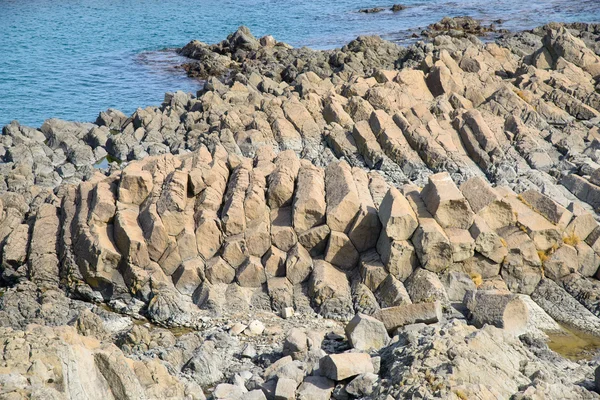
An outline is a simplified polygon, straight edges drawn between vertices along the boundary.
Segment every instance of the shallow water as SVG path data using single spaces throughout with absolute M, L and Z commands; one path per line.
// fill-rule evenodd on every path
M 531 28 L 552 21 L 567 21 L 600 22 L 600 0 L 542 0 L 525 2 L 518 0 L 411 0 L 403 1 L 409 8 L 398 13 L 387 11 L 376 14 L 358 14 L 357 9 L 379 6 L 389 8 L 395 1 L 373 0 L 340 0 L 333 2 L 310 0 L 295 2 L 283 0 L 172 0 L 168 1 L 152 0 L 0 0 L 0 127 L 15 118 L 28 125 L 39 126 L 46 118 L 55 117 L 73 120 L 94 121 L 99 112 L 113 106 L 129 114 L 139 107 L 160 104 L 166 91 L 181 90 L 195 92 L 200 85 L 172 67 L 180 61 L 174 53 L 160 50 L 182 46 L 194 38 L 211 43 L 221 40 L 242 24 L 249 26 L 255 35 L 273 34 L 276 38 L 296 46 L 304 45 L 316 48 L 329 48 L 341 45 L 361 34 L 379 34 L 388 39 L 403 39 L 408 31 L 423 27 L 446 16 L 469 15 L 487 22 L 499 19 L 507 20 L 503 28 L 514 30 Z
M 600 338 L 585 333 L 567 329 L 568 328 L 563 327 L 565 334 L 554 334 L 548 333 L 548 345 L 550 349 L 566 358 L 574 361 L 583 360 L 589 360 L 599 355 L 600 351 Z

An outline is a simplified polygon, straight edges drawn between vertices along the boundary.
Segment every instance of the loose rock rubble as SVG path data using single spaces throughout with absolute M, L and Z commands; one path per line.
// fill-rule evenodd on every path
M 362 37 L 335 51 L 296 50 L 268 36 L 258 39 L 243 27 L 215 46 L 193 41 L 180 52 L 196 60 L 185 66 L 191 76 L 206 78 L 205 88 L 195 96 L 182 93 L 167 94 L 161 106 L 138 110 L 130 117 L 112 109 L 102 113 L 94 125 L 48 120 L 39 130 L 10 123 L 0 138 L 0 240 L 2 292 L 0 298 L 0 398 L 228 399 L 467 398 L 599 398 L 594 386 L 595 361 L 570 362 L 547 349 L 547 334 L 569 335 L 567 329 L 600 338 L 600 227 L 598 223 L 600 172 L 597 150 L 600 138 L 599 49 L 591 45 L 600 35 L 596 25 L 553 25 L 484 45 L 463 26 L 463 35 L 436 35 L 432 42 L 403 48 L 375 37 Z

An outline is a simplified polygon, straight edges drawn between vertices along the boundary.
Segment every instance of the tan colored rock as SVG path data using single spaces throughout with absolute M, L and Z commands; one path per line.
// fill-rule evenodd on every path
M 572 216 L 572 213 L 548 197 L 537 191 L 530 189 L 520 194 L 522 200 L 535 211 L 543 216 L 558 227 L 564 229 L 570 221 Z
M 484 279 L 491 278 L 500 275 L 501 266 L 501 262 L 496 262 L 476 252 L 474 256 L 462 262 L 462 268 L 464 272 L 472 276 L 480 275 Z
M 245 287 L 261 287 L 267 280 L 264 267 L 258 257 L 250 257 L 236 270 L 236 279 L 240 286 Z
M 296 129 L 293 124 L 288 121 L 284 118 L 278 118 L 273 122 L 272 127 L 273 133 L 275 138 L 279 144 L 282 150 L 290 150 L 294 151 L 298 153 L 302 151 L 303 147 L 303 142 L 302 137 Z
M 368 121 L 358 121 L 354 126 L 352 132 L 353 137 L 359 151 L 369 168 L 374 168 L 379 165 L 380 165 L 383 159 L 383 152 L 370 126 Z
M 344 109 L 337 101 L 332 99 L 328 99 L 323 109 L 323 117 L 328 124 L 334 122 L 349 130 L 353 128 L 354 122 L 348 113 Z
M 270 216 L 271 220 L 271 241 L 273 245 L 284 251 L 288 251 L 297 243 L 298 239 L 295 231 L 292 225 L 292 207 L 284 207 L 277 209 L 273 209 Z
M 206 261 L 205 275 L 209 282 L 213 284 L 222 283 L 228 284 L 234 281 L 235 275 L 235 269 L 228 264 L 225 260 L 218 256 L 216 256 Z
M 392 240 L 383 232 L 382 232 L 377 244 L 377 250 L 381 257 L 383 263 L 385 264 L 387 271 L 397 279 L 404 281 L 419 264 L 414 246 L 409 241 L 403 240 Z
M 508 253 L 508 249 L 503 241 L 497 233 L 489 227 L 482 217 L 476 216 L 474 222 L 469 231 L 475 242 L 475 250 L 496 263 L 501 263 Z
M 200 257 L 184 261 L 172 275 L 173 283 L 175 287 L 181 294 L 191 296 L 203 280 L 205 276 L 204 273 L 205 263 Z
M 385 325 L 380 320 L 364 314 L 359 313 L 346 325 L 345 329 L 346 335 L 352 347 L 360 351 L 365 351 L 378 350 L 387 345 L 389 338 Z
M 381 230 L 381 225 L 377 211 L 369 190 L 369 178 L 364 170 L 357 168 L 352 169 L 353 174 L 360 202 L 360 209 L 352 226 L 348 235 L 354 246 L 359 253 L 375 247 Z
M 267 285 L 268 293 L 271 299 L 271 306 L 276 311 L 281 311 L 289 307 L 294 307 L 293 292 L 293 287 L 289 280 L 285 277 L 267 278 Z
M 379 218 L 388 237 L 394 240 L 406 240 L 410 239 L 418 225 L 417 217 L 406 198 L 395 188 L 391 187 L 383 199 L 379 207 Z
M 239 234 L 239 235 L 230 236 L 226 238 L 223 244 L 221 252 L 221 256 L 228 264 L 234 268 L 238 268 L 240 266 L 246 261 L 249 256 L 244 235 Z
M 437 221 L 431 218 L 421 218 L 419 221 L 420 224 L 412 238 L 416 253 L 423 268 L 433 272 L 439 272 L 448 267 L 452 262 L 453 249 L 447 236 Z
M 472 224 L 474 215 L 469 204 L 452 180 L 449 174 L 445 172 L 429 176 L 427 184 L 421 193 L 421 196 L 426 205 L 428 210 L 443 228 L 451 228 L 468 229 Z
M 320 134 L 320 130 L 313 118 L 301 102 L 295 99 L 286 102 L 281 106 L 287 119 L 292 123 L 305 139 L 316 139 Z
M 545 277 L 552 279 L 556 281 L 560 281 L 564 277 L 579 270 L 578 253 L 576 249 L 572 246 L 564 244 L 553 253 L 548 259 L 543 262 Z
M 119 201 L 128 204 L 133 204 L 140 205 L 153 190 L 153 181 L 152 174 L 148 171 L 143 170 L 141 164 L 137 163 L 132 163 L 123 170 L 120 178 L 118 196 Z
M 404 283 L 405 288 L 413 303 L 417 303 L 426 302 L 430 303 L 436 301 L 440 302 L 444 305 L 447 305 L 449 301 L 447 293 L 443 284 L 436 273 L 421 268 L 417 268 Z
M 123 206 L 117 212 L 115 218 L 114 234 L 115 242 L 120 251 L 130 264 L 143 268 L 149 264 L 150 260 L 146 243 L 142 230 L 138 223 L 138 212 L 137 208 Z M 175 270 L 169 270 L 164 272 L 170 276 Z
M 187 204 L 188 174 L 182 171 L 174 171 L 165 177 L 164 187 L 157 201 L 156 210 L 162 221 L 168 234 L 171 235 L 178 235 L 184 227 L 189 216 L 185 211 Z
M 276 277 L 285 277 L 285 264 L 287 257 L 287 253 L 277 248 L 278 247 L 271 246 L 267 252 L 262 258 L 262 262 L 265 268 L 265 273 L 267 278 Z
M 303 283 L 310 275 L 313 268 L 313 261 L 308 252 L 302 245 L 296 243 L 288 253 L 285 266 L 287 279 L 293 284 Z
M 298 241 L 302 246 L 308 250 L 312 257 L 316 257 L 324 254 L 329 238 L 330 233 L 331 231 L 328 225 L 321 225 L 310 229 L 298 235 Z
M 580 242 L 575 245 L 577 251 L 578 263 L 579 267 L 578 272 L 583 276 L 588 277 L 595 276 L 600 266 L 600 256 L 597 255 L 591 247 L 584 242 Z
M 589 213 L 582 213 L 584 214 L 574 216 L 564 231 L 563 235 L 574 240 L 579 241 L 583 241 L 587 239 L 590 234 L 599 226 L 593 215 Z
M 341 232 L 331 231 L 325 254 L 325 261 L 326 261 L 344 270 L 351 270 L 355 268 L 358 262 L 359 256 L 358 252 L 347 235 Z
M 365 353 L 343 353 L 341 354 L 334 354 L 328 355 L 322 358 L 319 363 L 319 369 L 324 376 L 335 381 L 339 381 L 364 373 L 373 373 L 374 370 L 370 355 Z
M 418 323 L 436 323 L 442 319 L 442 308 L 440 302 L 436 302 L 432 303 L 406 304 L 393 307 L 385 308 L 379 310 L 372 316 L 383 322 L 388 332 L 392 332 L 398 328 L 408 325 Z
M 546 251 L 558 245 L 562 240 L 562 235 L 558 227 L 536 212 L 516 197 L 506 196 L 505 200 L 510 203 L 516 215 L 517 221 L 517 225 L 525 231 L 533 241 L 537 249 L 542 251 Z
M 297 233 L 303 232 L 325 222 L 325 214 L 326 210 L 325 195 L 324 172 L 323 170 L 308 163 L 303 162 L 298 174 L 297 185 L 292 209 L 293 217 L 293 225 Z
M 404 285 L 392 275 L 390 273 L 380 285 L 378 289 L 375 293 L 375 295 L 382 308 L 392 307 L 404 304 L 412 304 L 410 297 Z
M 367 286 L 374 293 L 380 285 L 387 277 L 389 275 L 385 267 L 380 258 L 379 254 L 374 250 L 370 250 L 360 255 L 359 270 L 361 277 L 361 282 Z
M 41 287 L 57 287 L 59 278 L 59 262 L 57 254 L 60 223 L 57 207 L 51 204 L 46 203 L 39 206 L 37 211 L 30 242 L 28 259 L 29 269 L 29 278 Z
M 345 161 L 330 163 L 326 170 L 326 174 L 327 224 L 332 230 L 345 233 L 350 229 L 353 222 L 360 209 L 360 201 L 350 167 Z
M 310 279 L 309 286 L 309 293 L 312 300 L 319 309 L 320 314 L 326 317 L 339 317 L 346 316 L 350 313 L 354 314 L 351 297 L 351 291 L 348 279 L 344 273 L 326 261 L 319 260 L 315 260 L 313 272 Z
M 206 260 L 211 258 L 217 254 L 221 246 L 222 240 L 222 233 L 220 229 L 220 221 L 216 215 L 212 215 L 209 213 L 202 213 L 195 232 L 199 254 Z
M 453 262 L 460 262 L 466 260 L 474 255 L 475 246 L 475 242 L 468 230 L 453 228 L 447 228 L 445 232 L 449 240 L 452 250 L 453 255 L 452 256 Z
M 291 205 L 295 187 L 295 183 L 300 166 L 300 162 L 295 152 L 289 150 L 279 153 L 275 161 L 276 169 L 268 178 L 267 203 L 272 209 Z
M 469 203 L 473 211 L 485 221 L 492 230 L 495 230 L 514 223 L 515 219 L 512 208 L 509 203 L 502 200 L 502 196 L 498 194 L 497 190 L 493 188 L 481 177 L 473 177 L 464 182 L 459 188 Z
M 270 219 L 269 214 L 264 214 L 263 218 L 256 219 L 248 224 L 245 233 L 245 239 L 248 252 L 251 256 L 261 257 L 268 251 L 271 246 Z
M 2 257 L 2 261 L 3 265 L 9 265 L 15 267 L 22 265 L 26 262 L 29 240 L 29 225 L 25 224 L 21 224 L 14 229 L 8 237 L 4 246 Z
M 501 328 L 514 333 L 520 333 L 524 331 L 529 318 L 528 308 L 521 298 L 511 293 L 497 290 L 479 290 L 467 292 L 463 301 L 469 310 L 471 315 L 472 322 L 478 327 L 488 324 Z
M 241 234 L 246 230 L 246 218 L 244 208 L 244 202 L 247 190 L 249 186 L 249 173 L 247 169 L 240 166 L 234 170 L 227 185 L 227 190 L 223 199 L 223 205 L 221 213 L 222 229 L 226 236 Z

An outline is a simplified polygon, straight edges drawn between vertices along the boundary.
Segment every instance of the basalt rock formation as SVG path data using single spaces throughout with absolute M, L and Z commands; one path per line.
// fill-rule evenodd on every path
M 137 110 L 130 118 L 113 109 L 101 114 L 94 125 L 48 120 L 39 130 L 12 123 L 3 129 L 0 232 L 1 278 L 5 291 L 0 300 L 0 398 L 204 398 L 203 390 L 215 398 L 241 399 L 388 398 L 598 398 L 592 379 L 597 361 L 574 363 L 554 354 L 544 343 L 547 334 L 568 335 L 566 328 L 600 338 L 600 232 L 597 210 L 600 205 L 600 94 L 600 58 L 589 42 L 600 34 L 594 25 L 549 25 L 546 29 L 506 37 L 497 44 L 439 35 L 431 43 L 402 48 L 378 38 L 362 37 L 332 52 L 294 49 L 269 37 L 257 39 L 244 27 L 216 46 L 193 41 L 180 51 L 196 60 L 185 67 L 191 75 L 209 79 L 197 96 L 180 93 L 166 95 L 162 106 Z M 106 168 L 93 168 L 105 156 L 112 161 Z

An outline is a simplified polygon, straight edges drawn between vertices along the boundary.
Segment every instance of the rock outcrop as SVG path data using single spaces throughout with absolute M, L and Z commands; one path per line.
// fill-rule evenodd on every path
M 215 46 L 192 41 L 180 52 L 196 60 L 186 66 L 189 74 L 206 79 L 206 87 L 195 96 L 168 93 L 162 106 L 138 110 L 130 117 L 113 110 L 101 113 L 94 125 L 48 120 L 39 130 L 10 123 L 0 138 L 0 328 L 4 354 L 0 361 L 0 396 L 51 398 L 134 398 L 203 398 L 206 390 L 215 398 L 441 397 L 446 398 L 598 398 L 591 385 L 594 362 L 577 364 L 559 358 L 540 341 L 546 333 L 569 334 L 559 325 L 600 338 L 600 228 L 596 211 L 600 204 L 600 103 L 598 89 L 600 57 L 589 37 L 600 37 L 598 27 L 551 25 L 537 32 L 537 49 L 518 46 L 523 37 L 485 44 L 464 35 L 482 30 L 465 20 L 460 35 L 436 35 L 432 43 L 403 48 L 374 37 L 362 37 L 335 51 L 296 50 L 269 37 L 258 39 L 243 27 Z M 445 20 L 436 30 L 453 30 L 458 27 Z

